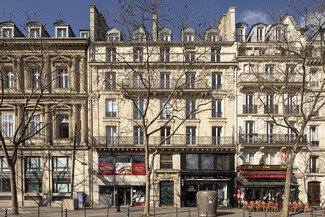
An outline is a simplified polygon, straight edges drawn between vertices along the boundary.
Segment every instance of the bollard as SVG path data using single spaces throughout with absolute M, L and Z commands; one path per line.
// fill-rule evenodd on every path
M 63 204 L 61 202 L 61 217 L 63 217 Z
M 188 217 L 192 216 L 191 215 L 190 210 L 188 210 Z
M 127 209 L 127 213 L 126 217 L 129 217 L 129 205 Z
M 7 212 L 8 212 L 6 208 L 5 210 L 5 217 L 7 217 Z
M 107 205 L 107 217 L 109 216 L 109 205 Z
M 249 217 L 251 217 L 251 212 L 249 210 L 249 214 L 248 212 Z
M 65 211 L 65 217 L 68 217 L 68 212 L 66 208 Z

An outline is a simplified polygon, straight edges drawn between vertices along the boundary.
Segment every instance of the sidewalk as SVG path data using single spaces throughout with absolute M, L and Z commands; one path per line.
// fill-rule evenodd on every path
M 170 208 L 161 207 L 157 208 L 151 208 L 150 212 L 152 216 L 163 217 L 188 217 L 190 212 L 190 217 L 198 217 L 197 208 L 195 207 L 186 207 L 178 208 L 176 213 L 176 208 Z M 107 207 L 97 207 L 93 208 L 86 208 L 86 210 L 83 208 L 79 210 L 73 211 L 68 211 L 68 217 L 107 217 Z M 231 208 L 221 208 L 217 210 L 218 216 L 236 217 L 240 217 L 244 216 L 247 217 L 250 215 L 246 210 L 243 216 L 243 209 Z M 40 207 L 40 217 L 61 217 L 61 207 Z M 18 216 L 25 217 L 38 217 L 38 211 L 37 207 L 22 207 Z M 117 213 L 115 207 L 110 207 L 108 215 L 110 217 L 127 217 L 127 207 L 121 207 L 121 212 Z M 265 214 L 264 212 L 252 212 L 250 217 L 279 217 L 281 213 L 279 212 L 269 212 Z M 129 207 L 129 217 L 140 217 L 143 213 L 143 207 Z M 302 217 L 310 217 L 310 213 L 296 213 L 291 212 L 289 216 Z M 323 210 L 316 210 L 317 215 L 313 215 L 315 216 L 322 217 Z M 1 217 L 4 216 L 4 208 L 1 208 L 0 215 Z M 63 211 L 62 216 L 65 216 Z

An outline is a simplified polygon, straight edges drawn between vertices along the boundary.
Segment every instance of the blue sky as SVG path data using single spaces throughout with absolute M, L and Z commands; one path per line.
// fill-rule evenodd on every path
M 79 35 L 79 29 L 89 29 L 89 13 L 88 4 L 95 4 L 99 10 L 103 12 L 118 9 L 118 0 L 98 0 L 94 1 L 88 0 L 0 0 L 1 5 L 0 12 L 0 22 L 11 19 L 21 28 L 22 24 L 26 23 L 27 17 L 31 17 L 32 20 L 37 20 L 44 24 L 50 35 L 53 36 L 54 32 L 53 24 L 57 18 L 67 21 L 73 29 L 76 35 Z M 161 0 L 177 12 L 184 10 L 184 6 L 187 2 L 190 11 L 200 16 L 203 15 L 208 19 L 214 17 L 219 17 L 222 12 L 226 12 L 230 6 L 236 6 L 236 22 L 245 22 L 249 24 L 261 22 L 269 22 L 267 11 L 269 6 L 274 11 L 280 8 L 284 9 L 287 5 L 287 0 Z M 112 26 L 113 22 L 110 23 Z

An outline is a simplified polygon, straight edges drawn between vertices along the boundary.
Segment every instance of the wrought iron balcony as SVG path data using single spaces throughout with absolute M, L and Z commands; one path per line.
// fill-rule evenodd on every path
M 149 81 L 145 79 L 141 81 L 142 80 L 133 80 L 133 82 L 129 82 L 126 78 L 126 80 L 124 80 L 122 86 L 127 89 L 146 89 L 148 88 L 153 89 L 170 90 L 175 89 L 175 88 L 184 90 L 189 89 L 211 89 L 211 87 L 208 83 L 207 79 L 198 79 L 193 81 L 189 81 L 185 79 L 154 79 Z
M 165 140 L 165 137 L 153 136 L 149 138 L 149 146 L 153 147 L 158 145 L 163 146 L 179 147 L 190 146 L 210 147 L 221 146 L 235 146 L 233 137 L 219 137 L 197 136 L 193 136 L 187 135 L 189 136 L 183 135 L 185 136 L 173 136 Z M 111 137 L 100 136 L 96 137 L 93 137 L 93 144 L 96 146 L 118 147 L 119 146 L 123 147 L 144 146 L 144 140 L 143 136 L 134 136 L 136 137 L 129 136 Z
M 287 144 L 293 144 L 295 141 L 296 137 L 295 135 L 287 134 L 240 134 L 239 137 L 239 141 L 240 143 L 259 144 L 280 144 L 278 145 Z M 303 136 L 299 142 L 301 144 L 305 143 L 306 145 L 307 143 L 307 135 Z
M 257 114 L 257 105 L 243 105 L 243 114 Z

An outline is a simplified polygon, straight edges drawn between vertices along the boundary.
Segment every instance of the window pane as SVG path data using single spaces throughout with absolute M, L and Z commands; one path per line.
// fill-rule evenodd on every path
M 199 169 L 199 166 L 198 161 L 199 157 L 198 154 L 186 154 L 186 169 Z
M 207 170 L 208 169 L 213 169 L 214 167 L 214 156 L 216 155 L 212 154 L 201 154 L 201 169 Z

